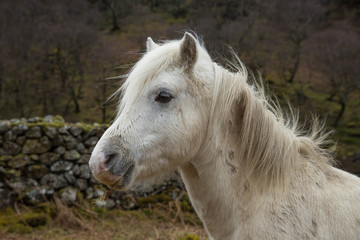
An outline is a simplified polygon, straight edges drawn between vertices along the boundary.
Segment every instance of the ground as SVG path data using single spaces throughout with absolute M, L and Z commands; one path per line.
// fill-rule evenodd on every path
M 108 240 L 112 239 L 123 240 L 183 240 L 202 240 L 207 238 L 204 228 L 194 212 L 187 212 L 174 210 L 175 202 L 165 205 L 159 204 L 150 208 L 144 208 L 136 210 L 124 210 L 116 209 L 110 210 L 95 207 L 89 203 L 77 204 L 70 206 L 66 206 L 56 199 L 55 202 L 48 202 L 35 207 L 17 206 L 4 209 L 0 214 L 0 239 L 5 240 L 31 239 L 35 240 L 48 239 L 52 239 L 71 240 L 69 239 L 84 240 L 101 239 Z

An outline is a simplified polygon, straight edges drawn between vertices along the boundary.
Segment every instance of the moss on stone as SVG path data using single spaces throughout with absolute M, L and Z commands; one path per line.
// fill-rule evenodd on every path
M 19 177 L 21 176 L 21 172 L 20 170 L 10 169 L 5 169 L 4 175 L 8 178 Z
M 31 161 L 32 160 L 38 161 L 39 159 L 39 155 L 33 154 L 31 154 L 30 157 Z
M 13 157 L 10 161 L 8 161 L 7 165 L 12 168 L 19 168 L 24 166 L 30 163 L 31 162 L 30 159 L 27 155 L 21 154 L 17 154 L 17 155 Z
M 24 158 L 26 156 L 22 153 L 18 154 L 13 158 Z
M 63 118 L 59 115 L 56 115 L 51 122 L 44 122 L 44 118 L 39 118 L 34 122 L 30 122 L 32 123 L 20 121 L 18 122 L 10 123 L 9 127 L 11 128 L 12 127 L 17 126 L 21 124 L 24 124 L 29 128 L 36 126 L 40 126 L 44 132 L 49 127 L 54 127 L 58 129 L 59 128 L 66 126 L 77 126 L 83 129 L 83 133 L 87 133 L 91 130 L 94 129 L 99 130 L 103 128 L 107 128 L 111 125 L 107 124 L 100 124 L 96 123 L 92 124 L 82 123 L 74 123 L 76 124 L 70 123 L 66 123 Z
M 32 165 L 33 169 L 34 170 L 38 170 L 43 168 L 43 166 L 39 165 Z
M 14 156 L 7 155 L 4 155 L 0 156 L 0 162 L 4 161 L 5 162 L 6 162 L 12 159 L 13 157 Z
M 59 115 L 55 115 L 54 120 L 60 122 L 64 122 L 64 121 L 63 117 Z
M 82 128 L 84 133 L 88 133 L 91 129 L 95 128 L 94 126 L 89 124 L 83 123 L 76 123 L 75 126 L 77 126 L 81 128 Z
M 45 131 L 47 131 L 45 130 L 49 127 L 53 127 L 58 128 L 62 127 L 66 125 L 68 125 L 68 124 L 61 122 L 40 122 L 36 123 L 27 123 L 27 125 L 29 128 L 35 126 L 40 126 L 44 132 Z

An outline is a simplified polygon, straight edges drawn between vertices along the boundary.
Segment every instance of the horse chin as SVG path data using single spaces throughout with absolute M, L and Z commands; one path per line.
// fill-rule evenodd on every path
M 116 180 L 115 182 L 110 185 L 108 185 L 109 189 L 114 190 L 120 191 L 124 191 L 129 190 L 132 186 L 134 182 L 134 165 L 130 165 L 123 175 Z

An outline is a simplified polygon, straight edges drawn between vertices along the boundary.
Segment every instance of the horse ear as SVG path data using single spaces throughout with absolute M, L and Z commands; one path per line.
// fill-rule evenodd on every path
M 180 57 L 182 63 L 188 67 L 192 67 L 195 63 L 197 58 L 197 45 L 196 40 L 191 34 L 187 33 L 186 32 L 181 42 Z
M 158 47 L 160 46 L 154 42 L 150 37 L 148 37 L 146 43 L 146 51 L 149 52 L 157 48 Z

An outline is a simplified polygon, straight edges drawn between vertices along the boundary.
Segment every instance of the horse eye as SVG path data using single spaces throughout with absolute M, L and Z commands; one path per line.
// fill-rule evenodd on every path
M 156 96 L 155 101 L 158 102 L 162 103 L 166 103 L 170 102 L 173 97 L 172 96 L 170 93 L 163 91 L 162 91 Z

